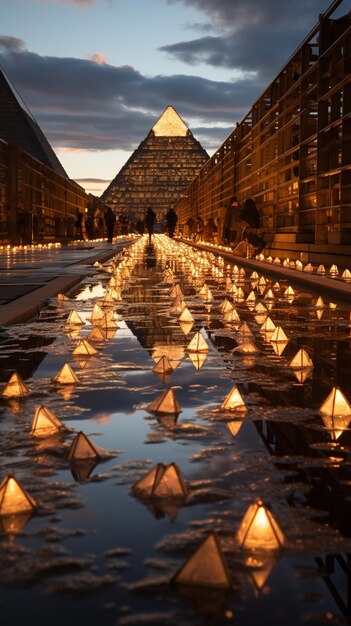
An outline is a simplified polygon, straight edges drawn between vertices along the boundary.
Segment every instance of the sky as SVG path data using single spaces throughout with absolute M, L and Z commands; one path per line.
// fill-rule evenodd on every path
M 323 0 L 187 0 L 0 0 L 0 64 L 28 106 L 59 158 L 70 178 L 78 181 L 87 191 L 99 196 L 116 175 L 168 105 L 173 105 L 205 149 L 211 154 L 219 147 L 313 27 L 331 2 Z M 350 11 L 350 0 L 343 0 L 340 14 Z

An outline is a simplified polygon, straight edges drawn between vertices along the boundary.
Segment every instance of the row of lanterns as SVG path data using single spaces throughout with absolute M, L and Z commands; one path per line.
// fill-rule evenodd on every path
M 174 581 L 179 584 L 228 588 L 231 584 L 229 568 L 216 533 L 211 532 L 174 576 Z M 236 535 L 237 545 L 248 550 L 277 550 L 283 547 L 285 539 L 273 515 L 261 500 L 256 500 L 247 510 Z M 131 493 L 143 499 L 176 499 L 182 502 L 187 498 L 187 488 L 178 467 L 173 463 L 169 465 L 159 463 L 133 485 Z M 112 312 L 104 309 L 120 299 L 122 287 L 131 275 L 133 266 L 143 244 L 135 244 L 138 250 L 134 256 L 132 249 L 129 254 L 130 264 L 120 257 L 103 269 L 111 276 L 104 306 L 95 305 L 90 320 L 94 326 L 118 328 Z M 13 476 L 6 476 L 0 486 L 0 517 L 36 511 L 38 504 L 21 486 Z M 72 461 L 100 460 L 112 454 L 95 445 L 84 433 L 80 432 L 75 437 L 67 453 L 67 460 Z M 68 429 L 46 407 L 38 407 L 34 416 L 30 435 L 46 437 L 58 432 L 68 433 Z M 330 420 L 341 418 L 349 422 L 351 418 L 351 405 L 339 389 L 334 387 L 320 408 L 323 418 Z M 179 313 L 179 322 L 194 324 L 195 319 L 183 301 L 183 294 L 168 267 L 164 275 L 165 283 L 171 285 L 172 308 Z M 288 340 L 281 326 L 276 327 L 265 313 L 270 306 L 259 307 L 256 303 L 255 291 L 246 300 L 248 307 L 253 307 L 257 314 L 265 318 L 260 331 L 271 334 L 271 341 L 281 345 Z M 179 414 L 181 409 L 172 388 L 168 388 L 157 398 L 147 406 L 147 410 L 155 414 Z M 238 388 L 235 384 L 220 406 L 220 410 L 244 414 L 247 408 Z M 19 397 L 31 393 L 16 371 L 0 392 L 3 398 Z M 202 333 L 197 330 L 185 349 L 189 355 L 207 354 L 209 347 Z M 306 350 L 300 349 L 288 365 L 297 371 L 312 369 L 313 364 Z M 68 362 L 53 379 L 58 384 L 71 384 L 80 382 Z M 224 317 L 237 324 L 241 320 L 227 297 L 219 306 Z M 89 356 L 97 352 L 87 339 L 78 340 L 72 354 Z M 172 372 L 173 366 L 164 354 L 156 364 L 152 371 L 163 376 Z M 253 334 L 245 322 L 238 327 L 238 335 L 243 341 L 237 346 L 245 352 L 243 346 L 248 344 L 255 347 L 248 339 Z M 67 323 L 71 326 L 80 326 L 84 324 L 78 312 L 74 310 L 69 313 Z M 211 262 L 202 256 L 203 265 L 209 266 L 220 281 L 224 280 L 223 267 L 211 266 Z M 203 284 L 199 290 L 199 296 L 211 303 L 214 298 L 209 288 Z M 232 293 L 235 286 L 235 297 L 242 297 L 238 286 L 226 280 L 226 289 Z M 267 290 L 264 298 L 267 305 L 274 300 L 273 291 Z M 260 284 L 259 276 L 251 275 L 252 280 Z M 239 269 L 237 279 L 243 279 L 243 273 Z M 292 290 L 287 290 L 286 297 L 293 297 Z M 157 245 L 164 246 L 163 240 Z M 266 286 L 261 281 L 261 288 Z

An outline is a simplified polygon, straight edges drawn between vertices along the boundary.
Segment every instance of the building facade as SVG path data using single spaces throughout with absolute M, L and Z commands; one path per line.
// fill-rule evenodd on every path
M 0 67 L 0 242 L 4 244 L 27 244 L 69 240 L 75 237 L 75 225 L 79 214 L 86 214 L 87 195 L 82 187 L 70 179 L 32 115 L 2 69 Z
M 337 8 L 340 15 L 342 0 L 336 0 L 320 18 L 318 23 L 249 111 L 203 168 L 187 190 L 186 194 L 176 207 L 180 221 L 184 223 L 190 217 L 200 216 L 206 221 L 210 216 L 221 220 L 231 197 L 236 196 L 240 205 L 250 196 L 254 199 L 261 213 L 261 224 L 272 254 L 294 258 L 304 255 L 317 262 L 325 255 L 339 255 L 344 259 L 349 253 L 351 241 L 351 15 L 333 18 Z

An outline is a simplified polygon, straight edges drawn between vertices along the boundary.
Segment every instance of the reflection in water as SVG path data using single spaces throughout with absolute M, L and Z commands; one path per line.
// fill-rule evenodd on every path
M 31 587 L 33 622 L 37 603 L 43 616 L 57 626 L 76 610 L 74 604 L 63 595 L 62 589 L 74 596 L 79 592 L 79 619 L 98 621 L 104 626 L 153 621 L 189 624 L 227 624 L 233 617 L 243 624 L 261 623 L 281 626 L 281 605 L 287 626 L 301 626 L 309 614 L 315 623 L 346 622 L 350 604 L 342 590 L 350 584 L 348 556 L 351 549 L 350 396 L 350 309 L 340 303 L 335 307 L 302 290 L 232 266 L 222 258 L 155 235 L 151 247 L 143 239 L 95 270 L 96 274 L 83 284 L 75 300 L 51 304 L 41 320 L 11 330 L 2 340 L 5 380 L 18 369 L 33 392 L 13 408 L 3 399 L 0 409 L 0 457 L 5 472 L 13 470 L 41 503 L 40 514 L 24 521 L 1 515 L 3 565 L 0 583 L 19 584 L 42 581 Z M 188 479 L 186 498 L 158 497 L 145 500 L 131 497 L 132 486 L 154 466 L 175 467 Z M 72 436 L 65 433 L 36 440 L 28 435 L 35 408 L 41 403 L 76 431 L 85 430 L 82 459 L 66 462 Z M 193 572 L 223 573 L 230 571 L 230 589 L 204 588 L 205 578 L 189 583 Z M 206 571 L 204 553 L 194 566 L 193 555 L 214 530 L 218 532 L 220 551 L 209 555 L 210 568 Z M 187 584 L 161 587 L 159 572 L 170 575 L 190 562 Z M 240 551 L 234 539 L 244 512 L 254 501 L 255 513 L 246 524 L 243 541 L 253 552 Z M 246 406 L 245 414 L 218 409 L 234 388 Z M 96 356 L 80 355 L 73 362 L 80 367 L 78 385 L 71 355 L 78 338 L 94 347 Z M 2 615 L 14 610 L 18 622 L 25 617 L 21 602 L 2 600 Z M 66 323 L 72 308 L 83 321 L 75 338 Z M 144 408 L 164 401 L 170 379 L 174 395 L 151 417 Z M 67 384 L 48 384 L 61 367 L 69 374 Z M 138 595 L 129 583 L 138 580 L 141 588 L 151 580 L 152 592 Z M 14 539 L 19 551 L 8 552 L 7 537 L 20 533 L 26 523 L 26 533 Z M 279 529 L 269 514 L 255 502 L 261 497 L 274 510 Z M 287 539 L 277 561 L 268 549 L 283 543 L 281 532 Z M 191 317 L 191 330 L 178 320 L 185 307 Z M 54 586 L 38 572 L 39 565 L 55 575 Z M 50 597 L 60 593 L 55 614 L 50 611 Z M 120 450 L 118 459 L 102 454 L 111 448 Z M 339 388 L 345 402 L 337 408 L 338 393 L 330 394 Z M 104 456 L 103 473 L 93 471 Z M 173 483 L 166 477 L 166 492 Z M 21 601 L 23 597 L 20 587 L 15 588 Z M 181 406 L 183 421 L 177 422 Z M 188 344 L 195 339 L 195 352 Z M 90 555 L 82 564 L 80 555 Z

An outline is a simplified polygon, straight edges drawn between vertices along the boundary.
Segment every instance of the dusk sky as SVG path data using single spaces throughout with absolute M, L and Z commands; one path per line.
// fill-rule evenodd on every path
M 69 175 L 92 193 L 101 194 L 168 105 L 172 104 L 210 155 L 222 142 L 316 23 L 319 15 L 331 4 L 326 0 L 184 0 L 0 0 L 0 63 L 35 117 Z M 344 1 L 342 14 L 351 8 Z

